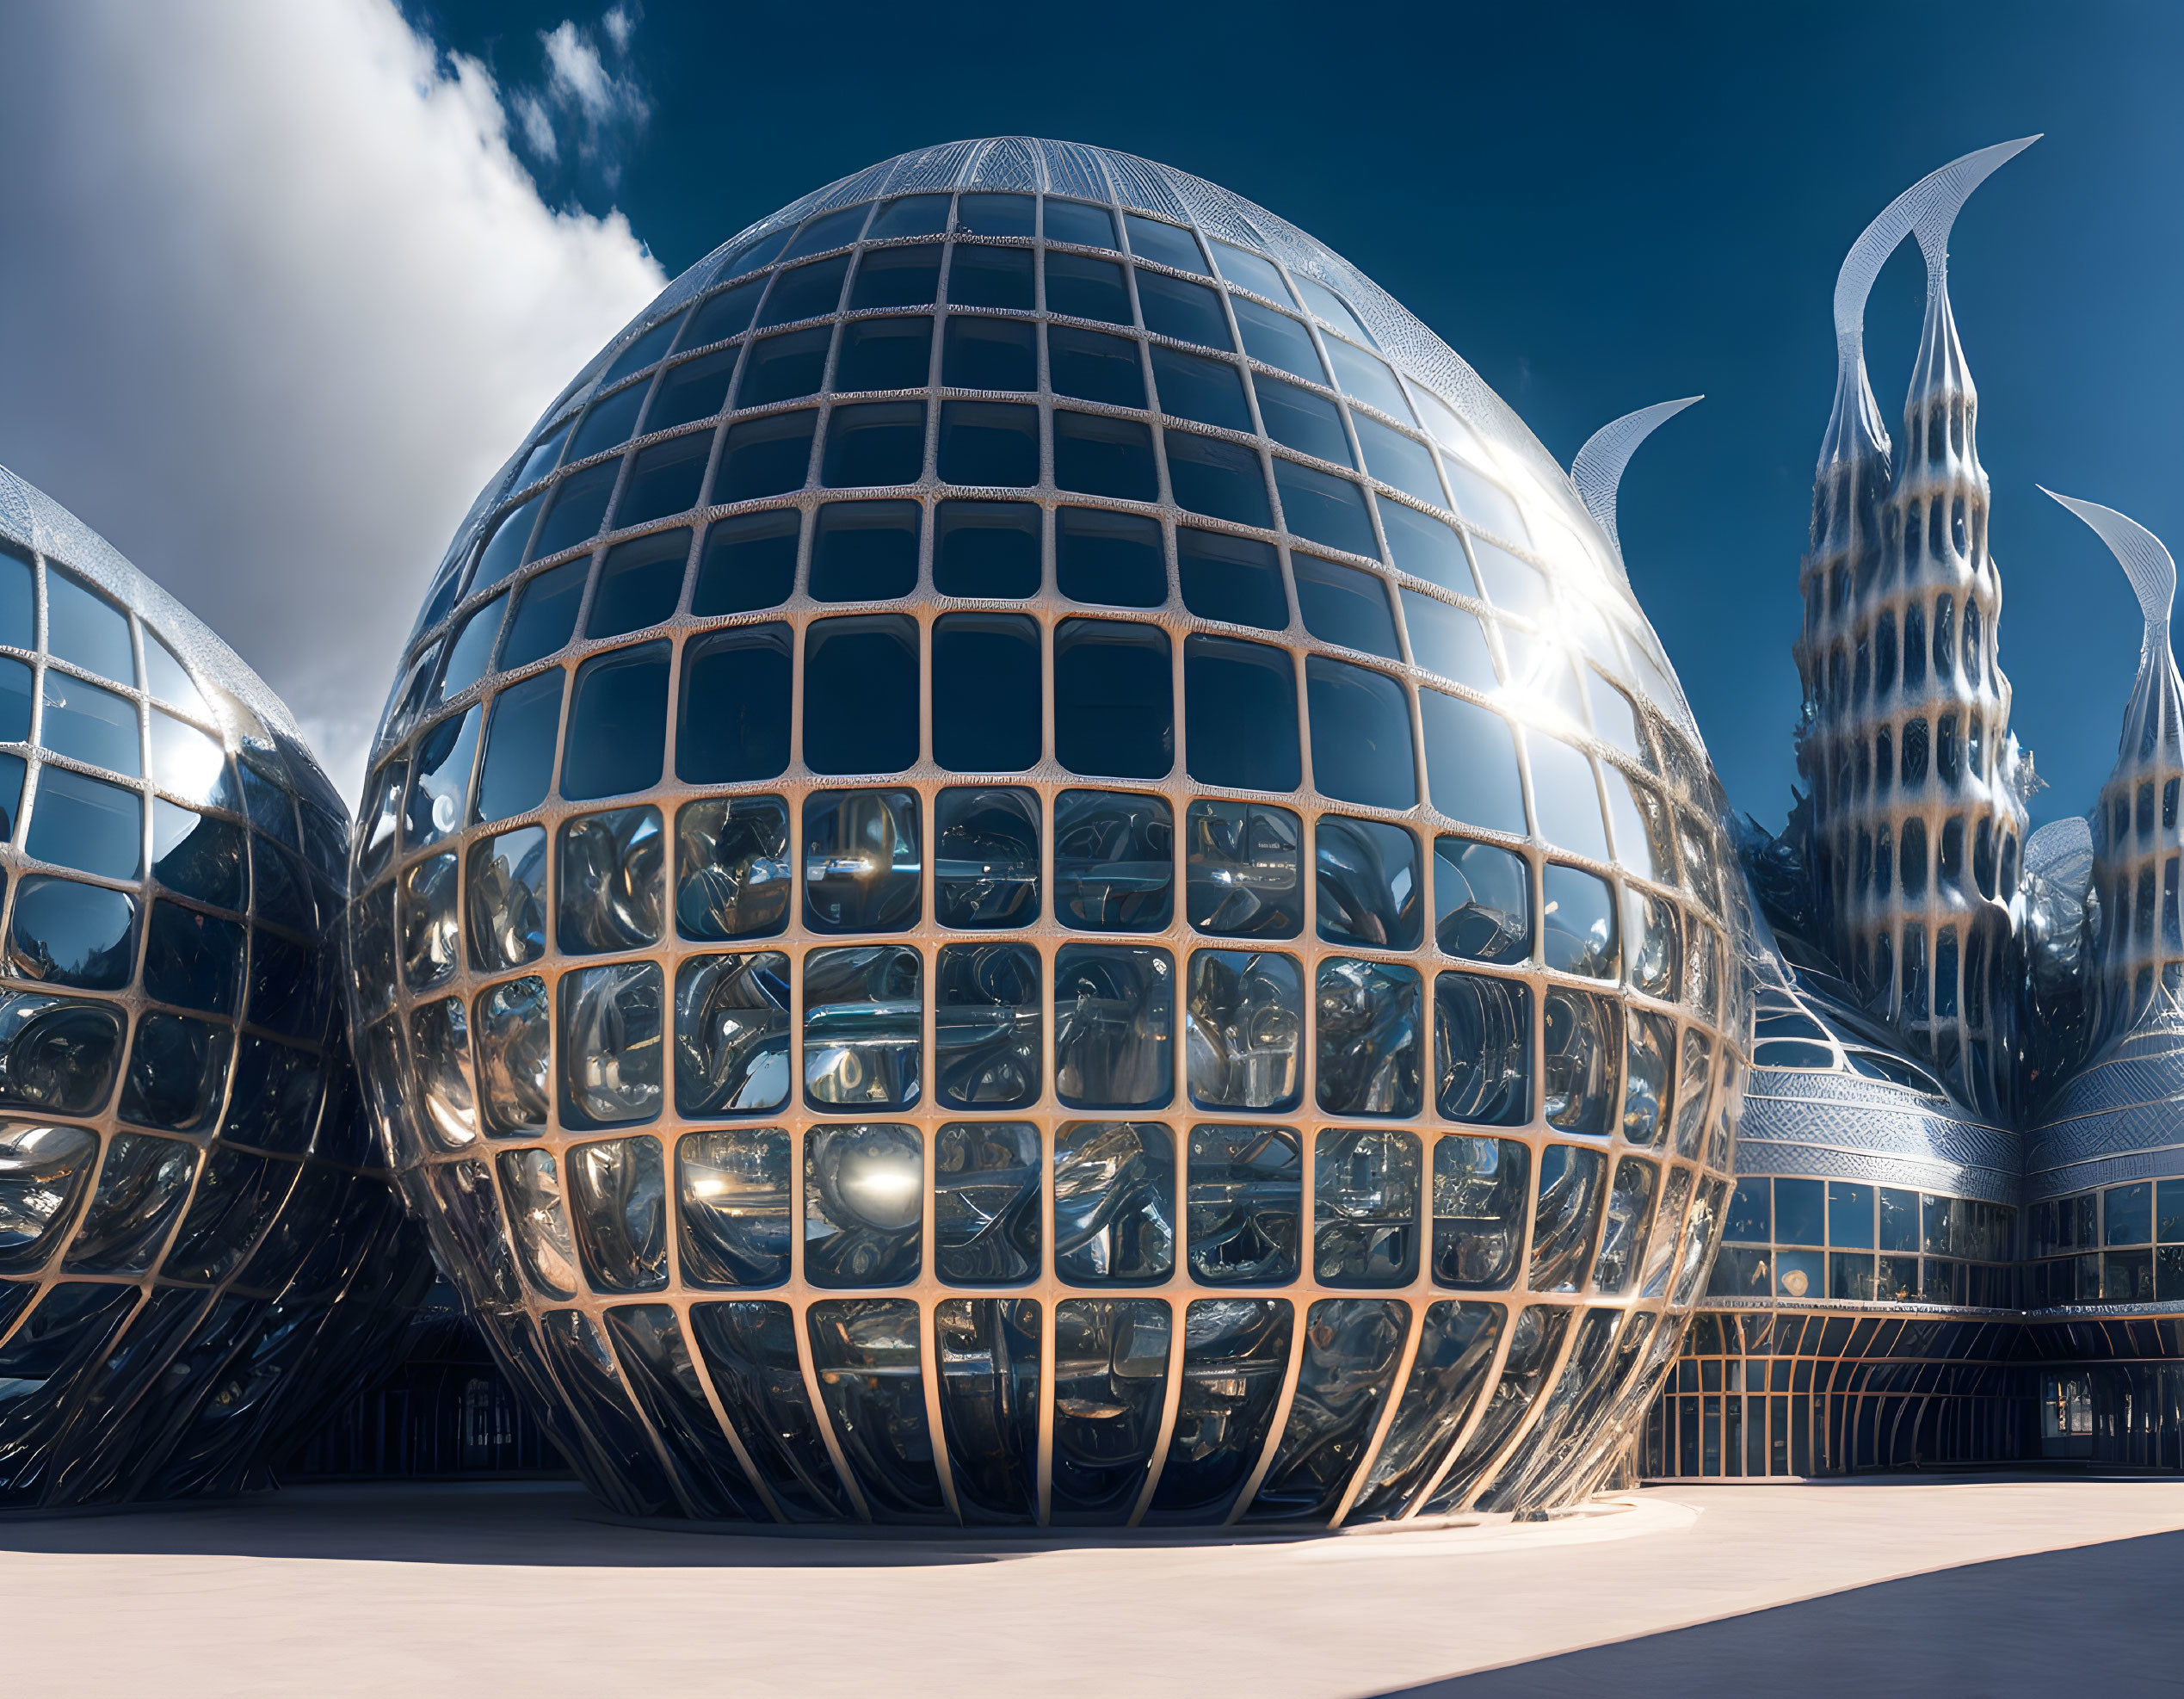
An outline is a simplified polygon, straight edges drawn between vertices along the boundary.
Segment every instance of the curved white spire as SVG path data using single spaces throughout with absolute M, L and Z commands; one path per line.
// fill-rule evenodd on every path
M 2119 561 L 2137 596 L 2149 631 L 2167 638 L 2175 596 L 2177 571 L 2172 554 L 2156 535 L 2125 514 L 2100 504 L 2064 496 L 2036 485 L 2084 522 L 2097 534 Z
M 1586 508 L 1620 554 L 1616 515 L 1619 481 L 1635 450 L 1661 423 L 1704 398 L 1695 396 L 1656 404 L 1620 417 L 1596 430 L 1582 447 L 1570 466 L 1571 478 Z

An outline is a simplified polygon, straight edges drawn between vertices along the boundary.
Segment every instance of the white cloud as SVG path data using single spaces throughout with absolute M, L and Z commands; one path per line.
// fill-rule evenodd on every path
M 121 0 L 58 0 L 0 12 L 0 59 L 13 72 L 1 110 L 0 459 L 77 512 L 224 634 L 292 705 L 344 791 L 354 796 L 370 731 L 425 581 L 474 494 L 577 368 L 663 286 L 664 276 L 620 216 L 551 210 L 509 149 L 509 111 L 483 65 L 438 54 L 386 0 L 201 0 L 147 7 Z
M 518 93 L 511 96 L 509 104 L 518 120 L 527 143 L 533 151 L 548 163 L 558 162 L 559 155 L 558 140 L 550 115 L 541 100 L 529 93 Z
M 618 5 L 610 9 L 602 17 L 602 23 L 618 53 L 626 54 L 628 51 L 636 21 L 625 7 Z

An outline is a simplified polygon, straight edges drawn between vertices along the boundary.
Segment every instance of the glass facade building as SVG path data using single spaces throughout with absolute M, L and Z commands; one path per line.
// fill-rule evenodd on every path
M 262 1486 L 267 1464 L 379 1364 L 429 1277 L 422 1235 L 405 1223 L 357 1095 L 338 1004 L 338 947 L 348 814 L 279 701 L 213 634 L 56 503 L 0 468 L 0 1512 L 78 1508 Z
M 692 268 L 583 371 L 481 497 L 451 546 L 398 667 L 352 850 L 352 1032 L 401 1183 L 512 1385 L 591 1486 L 627 1511 L 788 1520 L 1133 1525 L 1364 1520 L 1568 1503 L 1613 1467 L 1665 1375 L 1720 1231 L 1745 1062 L 1753 922 L 1717 782 L 1613 540 L 1521 423 L 1453 353 L 1354 269 L 1277 217 L 1183 173 L 1091 147 L 1003 138 L 891 159 L 786 207 Z

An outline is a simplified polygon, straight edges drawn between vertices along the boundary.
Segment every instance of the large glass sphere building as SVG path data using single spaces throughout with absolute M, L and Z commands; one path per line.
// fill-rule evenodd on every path
M 477 503 L 433 584 L 389 701 L 352 861 L 353 1028 L 404 1184 L 506 1367 L 589 1481 L 625 1509 L 714 1517 L 1133 1524 L 1371 1518 L 1554 1504 L 1589 1492 L 1643 1415 L 1718 1238 L 1742 1079 L 1747 912 L 1705 753 L 1611 542 L 1524 426 L 1451 351 L 1356 270 L 1293 227 L 1209 183 L 1124 154 L 1010 138 L 904 155 L 802 199 L 691 268 L 578 376 Z

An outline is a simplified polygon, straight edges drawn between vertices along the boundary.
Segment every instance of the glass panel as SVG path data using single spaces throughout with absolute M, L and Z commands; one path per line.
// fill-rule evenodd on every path
M 1282 504 L 1284 525 L 1293 536 L 1376 559 L 1379 553 L 1363 490 L 1356 483 L 1275 456 L 1274 478 Z
M 1173 1097 L 1174 965 L 1169 951 L 1155 948 L 1066 944 L 1058 950 L 1056 961 L 1054 1050 L 1057 1091 L 1063 1103 L 1073 1108 L 1120 1109 L 1162 1108 Z
M 911 1301 L 866 1299 L 816 1303 L 809 1312 L 814 1370 L 842 1451 L 874 1518 L 885 1522 L 941 1521 L 946 1515 L 928 1424 L 920 1361 L 920 1307 Z
M 1054 313 L 1127 326 L 1134 321 L 1122 265 L 1078 256 L 1049 252 L 1045 257 L 1044 271 L 1047 306 Z
M 501 670 L 515 670 L 564 649 L 572 636 L 590 568 L 589 559 L 579 559 L 531 578 L 515 592 L 515 608 L 497 663 Z
M 950 304 L 1028 312 L 1035 307 L 1033 283 L 1033 254 L 1027 250 L 953 244 L 947 290 Z
M 1545 992 L 1545 1042 L 1544 1112 L 1549 1123 L 1564 1131 L 1607 1136 L 1613 1128 L 1617 1115 L 1617 1071 L 1623 1050 L 1621 1006 L 1613 998 L 1552 985 Z
M 1160 498 L 1150 428 L 1139 423 L 1057 409 L 1052 416 L 1054 480 L 1058 489 L 1149 504 Z
M 140 1274 L 149 1270 L 187 1199 L 197 1165 L 197 1152 L 191 1146 L 175 1140 L 124 1132 L 111 1135 L 91 1203 L 70 1245 L 65 1269 L 69 1273 Z
M 1270 528 L 1274 522 L 1266 491 L 1266 474 L 1256 450 L 1170 426 L 1163 435 L 1172 496 L 1177 505 L 1194 513 L 1262 528 Z
M 1173 917 L 1175 834 L 1169 803 L 1163 797 L 1114 792 L 1072 790 L 1058 793 L 1054 804 L 1055 864 L 1058 913 L 1065 924 L 1084 930 L 1132 931 L 1164 930 Z
M 923 891 L 918 794 L 910 790 L 815 792 L 807 798 L 803 816 L 805 924 L 814 930 L 830 933 L 900 931 L 917 924 Z
M 549 1112 L 550 1023 L 544 981 L 527 976 L 492 988 L 478 998 L 473 1028 L 477 1054 L 477 1079 L 487 1132 L 493 1136 L 518 1136 L 547 1125 Z
M 923 402 L 879 402 L 836 406 L 828 423 L 821 482 L 831 488 L 905 485 L 918 481 L 924 459 L 926 411 Z
M 1379 1416 L 1397 1369 L 1410 1321 L 1410 1307 L 1398 1300 L 1360 1299 L 1318 1300 L 1307 1312 L 1302 1362 L 1285 1430 L 1272 1463 L 1243 1519 L 1248 1523 L 1326 1517 L 1339 1502 L 1377 1427 Z
M 1175 1234 L 1175 1165 L 1172 1131 L 1164 1125 L 1151 1122 L 1081 1121 L 1063 1123 L 1056 1134 L 1054 1177 L 1055 1273 L 1070 1285 L 1157 1283 L 1173 1271 Z
M 1405 829 L 1390 825 L 1336 817 L 1322 817 L 1315 825 L 1315 847 L 1318 936 L 1324 941 L 1378 949 L 1416 949 L 1422 939 L 1422 896 L 1416 838 Z
M 1437 1140 L 1434 1151 L 1433 1276 L 1438 1285 L 1484 1290 L 1511 1285 L 1524 1239 L 1530 1189 L 1530 1157 L 1526 1146 L 1513 1140 L 1449 1135 Z
M 1282 585 L 1276 550 L 1269 544 L 1182 527 L 1176 533 L 1181 590 L 1187 608 L 1200 617 L 1272 630 L 1282 630 L 1289 622 L 1288 601 Z
M 1041 1156 L 1039 1129 L 1030 1122 L 969 1121 L 944 1124 L 937 1137 L 934 1202 L 936 1273 L 947 1284 L 972 1286 L 1006 1285 L 1034 1279 L 1041 1268 L 1042 1215 Z
M 579 1128 L 651 1119 L 658 1111 L 662 1090 L 663 977 L 657 962 L 621 962 L 572 971 L 560 979 L 561 1115 L 565 1122 Z
M 778 797 L 758 796 L 721 799 L 688 804 L 677 816 L 676 921 L 680 936 L 702 940 L 770 936 L 787 925 L 792 877 L 787 805 Z
M 658 942 L 664 931 L 665 840 L 658 809 L 648 806 L 613 811 L 565 820 L 559 832 L 558 880 L 559 903 L 557 931 L 560 949 L 569 955 L 591 955 L 638 948 Z
M 682 961 L 676 978 L 676 1109 L 685 1117 L 710 1118 L 777 1110 L 788 1103 L 791 1078 L 791 1006 L 789 958 L 780 952 L 697 955 Z
M 647 434 L 713 418 L 725 411 L 728 389 L 736 368 L 737 354 L 733 349 L 672 365 L 662 374 L 645 415 L 643 429 Z
M 1301 1095 L 1300 1053 L 1304 998 L 1301 969 L 1291 955 L 1201 949 L 1192 954 L 1186 1024 L 1188 1068 L 1191 1101 L 1200 1108 L 1285 1110 L 1295 1107 Z
M 1145 516 L 1064 506 L 1056 514 L 1056 569 L 1058 590 L 1071 600 L 1121 607 L 1147 608 L 1163 606 L 1169 596 L 1164 544 L 1159 522 Z
M 567 1152 L 571 1211 L 577 1248 L 589 1284 L 597 1291 L 617 1294 L 663 1290 L 668 1283 L 666 1206 L 662 1151 L 657 1139 L 644 1136 L 576 1145 Z
M 806 628 L 803 747 L 805 764 L 817 773 L 898 773 L 914 764 L 918 757 L 921 692 L 917 631 L 913 621 L 898 615 L 817 620 Z
M 1040 800 L 1035 792 L 1012 788 L 954 788 L 941 790 L 935 802 L 935 918 L 940 925 L 966 930 L 996 930 L 1032 924 L 1040 915 Z
M 144 809 L 141 794 L 51 765 L 40 769 L 27 848 L 33 859 L 114 880 L 136 880 L 142 872 Z
M 1299 819 L 1290 810 L 1255 804 L 1198 800 L 1188 806 L 1186 856 L 1189 924 L 1199 931 L 1225 936 L 1283 938 L 1296 936 L 1302 925 L 1302 878 Z
M 1590 1257 L 1607 1158 L 1599 1151 L 1551 1144 L 1540 1152 L 1538 1205 L 1528 1284 L 1535 1291 L 1577 1289 Z
M 1045 202 L 1045 235 L 1048 241 L 1114 250 L 1119 249 L 1113 213 L 1106 207 L 1048 197 Z
M 182 895 L 225 908 L 240 910 L 246 905 L 247 867 L 244 834 L 239 826 L 155 799 L 153 802 L 152 873 L 161 884 Z M 267 849 L 266 862 L 277 868 L 279 852 Z M 304 929 L 311 924 L 305 916 L 294 916 Z
M 1498 1305 L 1439 1301 L 1427 1306 L 1419 1345 L 1397 1413 L 1352 1516 L 1360 1521 L 1397 1517 L 1433 1481 L 1486 1387 L 1507 1313 Z
M 1135 277 L 1147 328 L 1157 335 L 1226 351 L 1232 346 L 1219 294 L 1212 288 L 1139 269 Z
M 137 899 L 121 893 L 50 877 L 32 876 L 21 879 L 15 895 L 8 953 L 9 972 L 41 982 L 101 990 L 120 990 L 128 985 L 135 964 Z
M 773 608 L 787 600 L 793 590 L 801 516 L 794 510 L 777 510 L 734 516 L 715 522 L 708 528 L 692 600 L 692 613 L 701 618 Z
M 910 195 L 886 201 L 879 208 L 866 238 L 873 241 L 889 238 L 941 233 L 947 229 L 951 196 L 945 193 Z
M 1674 1103 L 1673 1072 L 1676 1047 L 1675 1022 L 1665 1016 L 1632 1008 L 1629 1011 L 1624 1116 L 1624 1137 L 1638 1146 L 1658 1145 L 1668 1134 Z
M 1499 715 L 1468 701 L 1437 691 L 1422 690 L 1420 698 L 1428 781 L 1435 808 L 1453 820 L 1521 836 L 1527 830 L 1510 727 Z
M 1194 1281 L 1209 1285 L 1284 1284 L 1298 1277 L 1302 1190 L 1301 1149 L 1296 1132 L 1287 1128 L 1199 1125 L 1191 1130 L 1187 1197 L 1189 1270 Z
M 399 879 L 398 926 L 404 980 L 413 990 L 426 989 L 452 976 L 459 968 L 456 856 L 452 852 L 420 860 L 403 870 Z M 223 993 L 216 985 L 228 985 L 241 959 L 240 928 L 235 929 L 231 959 L 217 976 L 207 973 L 205 961 L 157 968 L 163 978 L 171 974 L 176 982 L 165 989 L 164 1000 L 184 1001 L 193 1006 L 225 1007 L 233 996 L 231 987 Z M 183 931 L 184 924 L 162 924 L 156 905 L 154 949 L 176 942 L 157 934 Z M 191 1001 L 192 996 L 220 998 L 211 1005 Z M 155 956 L 147 961 L 147 978 L 154 972 Z
M 1041 583 L 1041 510 L 1031 504 L 950 500 L 938 504 L 935 531 L 934 587 L 941 596 L 1021 598 L 1038 595 Z
M 789 760 L 793 668 L 791 628 L 783 623 L 737 628 L 694 639 L 684 650 L 676 749 L 676 775 L 688 783 L 732 784 L 774 777 L 786 769 Z
M 717 504 L 734 503 L 799 490 L 805 485 L 817 413 L 808 410 L 744 421 L 729 427 L 714 479 L 713 499 Z M 739 391 L 737 405 L 752 405 Z M 811 388 L 817 388 L 817 373 L 811 373 Z M 824 346 L 817 352 L 823 361 Z
M 1168 635 L 1155 627 L 1103 621 L 1064 620 L 1054 637 L 1056 758 L 1070 772 L 1129 778 L 1165 777 L 1173 766 L 1172 664 Z
M 1191 775 L 1204 784 L 1275 791 L 1294 790 L 1301 782 L 1293 662 L 1287 652 L 1268 646 L 1195 633 L 1187 638 L 1185 648 L 1187 749 Z
M 1040 483 L 1039 411 L 1034 407 L 989 402 L 951 401 L 942 405 L 939 445 L 938 475 L 943 482 L 976 487 L 1026 487 Z M 898 480 L 868 479 L 864 481 L 909 481 L 917 475 L 911 468 Z
M 1592 1276 L 1593 1289 L 1607 1294 L 1627 1291 L 1638 1272 L 1639 1258 L 1649 1236 L 1658 1173 L 1655 1164 L 1626 1156 L 1617 1164 Z
M 88 1117 L 103 1109 L 119 1068 L 123 1040 L 120 1013 L 106 1004 L 17 992 L 0 995 L 0 1105 L 37 1113 Z
M 219 741 L 161 712 L 151 714 L 153 777 L 156 784 L 191 801 L 219 807 L 240 807 L 240 799 Z
M 1414 1116 L 1422 1109 L 1421 981 L 1416 969 L 1391 964 L 1330 957 L 1318 964 L 1317 984 L 1317 1103 L 1322 1111 L 1336 1115 L 1375 1115 Z
M 1144 1488 L 1162 1423 L 1172 1337 L 1169 1305 L 1157 1299 L 1071 1299 L 1056 1305 L 1055 1393 L 1052 1419 L 1052 1515 L 1056 1524 L 1119 1523 L 1127 1519 Z
M 788 1278 L 791 1263 L 791 1214 L 794 1184 L 790 1136 L 777 1128 L 687 1134 L 677 1143 L 681 1277 L 699 1286 L 761 1288 L 780 1285 Z
M 835 312 L 839 300 L 851 256 L 844 256 L 788 269 L 776 274 L 757 322 L 761 327 L 793 323 Z
M 861 260 L 849 300 L 852 310 L 934 304 L 937 300 L 942 245 L 934 243 L 867 251 Z M 946 226 L 946 197 L 932 197 L 939 201 L 937 230 Z M 896 202 L 898 208 L 909 203 Z
M 586 627 L 586 637 L 598 639 L 620 635 L 672 619 L 679 603 L 692 533 L 685 527 L 622 543 L 607 552 L 601 567 Z M 632 516 L 625 513 L 618 522 L 638 522 Z M 694 501 L 695 484 L 689 492 Z
M 136 685 L 137 677 L 127 616 L 117 607 L 69 574 L 49 566 L 46 575 L 46 653 L 127 687 Z
M 1354 456 L 1340 410 L 1334 402 L 1314 392 L 1274 379 L 1261 376 L 1255 382 L 1266 433 L 1274 441 L 1313 458 L 1353 468 Z
M 59 754 L 134 778 L 143 774 L 139 708 L 129 698 L 49 668 L 44 674 L 43 712 L 39 737 L 43 746 Z
M 1286 314 L 1270 311 L 1254 302 L 1231 297 L 1231 303 L 1248 355 L 1253 359 L 1315 383 L 1327 382 L 1326 373 L 1306 327 Z M 1286 300 L 1286 291 L 1272 287 L 1266 291 L 1276 300 Z
M 1027 1108 L 1038 1103 L 1041 1089 L 1041 965 L 1037 950 L 1020 943 L 944 945 L 940 951 L 936 973 L 936 1090 L 940 1103 L 949 1108 L 990 1111 Z
M 1144 409 L 1149 405 L 1138 343 L 1135 339 L 1054 324 L 1046 330 L 1050 383 L 1054 394 L 1134 409 Z
M 1404 810 L 1417 800 L 1407 700 L 1402 686 L 1391 677 L 1346 663 L 1311 655 L 1306 664 L 1315 786 L 1323 794 L 1371 806 Z
M 1146 1518 L 1147 1524 L 1217 1520 L 1224 1516 L 1261 1459 L 1280 1395 L 1290 1352 L 1293 1306 L 1286 1300 L 1225 1298 L 1192 1301 L 1186 1311 L 1184 1363 L 1176 1418 L 1161 1478 Z
M 915 1281 L 920 1270 L 924 1180 L 922 1134 L 916 1127 L 893 1123 L 855 1123 L 811 1128 L 805 1135 L 804 1233 L 805 1277 L 820 1287 L 888 1287 Z
M 1529 1119 L 1531 992 L 1524 982 L 1459 973 L 1441 973 L 1435 980 L 1435 1063 L 1437 1109 L 1446 1119 L 1499 1125 L 1518 1125 Z
M 948 320 L 943 353 L 941 381 L 947 387 L 988 391 L 1033 391 L 1039 387 L 1036 325 L 1024 321 L 955 316 Z M 925 380 L 922 370 L 914 382 L 921 387 Z M 982 479 L 951 479 L 962 482 L 985 482 Z
M 66 1234 L 97 1165 L 99 1138 L 84 1128 L 0 1122 L 0 1274 L 30 1274 L 40 1269 Z
M 1292 565 L 1300 610 L 1308 631 L 1323 640 L 1394 660 L 1402 658 L 1385 584 L 1376 574 L 1348 567 L 1301 553 L 1292 553 Z
M 1156 344 L 1149 351 L 1161 410 L 1169 416 L 1248 435 L 1255 429 L 1241 374 L 1235 365 Z
M 811 1106 L 836 1109 L 912 1107 L 920 1099 L 922 1022 L 922 958 L 916 949 L 900 946 L 868 946 L 811 950 L 804 960 L 804 1057 L 805 1097 Z
M 933 757 L 939 764 L 956 772 L 1019 771 L 1037 764 L 1041 754 L 1043 713 L 1040 638 L 1036 622 L 1021 615 L 988 613 L 947 615 L 935 621 L 933 631 Z
M 696 1305 L 691 1311 L 693 1330 L 723 1406 L 783 1515 L 798 1523 L 845 1518 L 854 1515 L 817 1430 L 799 1357 L 793 1312 L 786 1302 L 741 1301 Z

